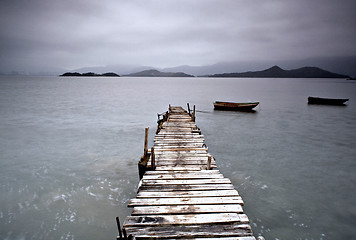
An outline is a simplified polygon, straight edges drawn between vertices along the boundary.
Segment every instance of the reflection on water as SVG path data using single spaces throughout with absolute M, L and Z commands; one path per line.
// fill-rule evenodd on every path
M 354 205 L 356 180 L 354 158 L 356 151 L 353 145 L 356 119 L 356 109 L 353 98 L 356 94 L 356 85 L 340 79 L 275 79 L 119 78 L 0 77 L 0 213 L 1 239 L 112 239 L 116 237 L 116 215 L 122 220 L 132 212 L 126 205 L 135 195 L 138 182 L 137 163 L 143 151 L 144 127 L 150 127 L 150 146 L 154 135 L 158 113 L 166 112 L 168 104 L 186 106 L 187 101 L 197 106 L 197 123 L 205 137 L 209 151 L 215 158 L 222 173 L 231 180 L 245 201 L 244 209 L 251 221 L 251 225 L 256 235 L 261 234 L 267 239 L 350 239 L 356 235 L 355 224 L 356 209 Z M 256 113 L 214 111 L 212 103 L 217 99 L 239 101 L 261 101 Z M 308 105 L 306 98 L 310 95 L 350 99 L 347 107 Z

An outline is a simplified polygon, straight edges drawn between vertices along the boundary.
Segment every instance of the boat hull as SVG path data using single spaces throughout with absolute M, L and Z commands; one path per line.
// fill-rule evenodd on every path
M 256 107 L 259 103 L 259 102 L 242 103 L 224 102 L 217 101 L 215 102 L 214 103 L 214 108 L 215 110 L 219 110 L 238 111 L 253 111 L 252 109 Z
M 314 104 L 331 105 L 345 105 L 345 101 L 346 102 L 350 99 L 336 99 L 328 98 L 312 97 L 308 97 L 308 104 Z

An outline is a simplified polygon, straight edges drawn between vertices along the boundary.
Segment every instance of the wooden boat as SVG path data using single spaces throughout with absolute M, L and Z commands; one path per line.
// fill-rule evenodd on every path
M 345 102 L 349 100 L 350 99 L 338 99 L 328 98 L 312 97 L 308 97 L 308 104 L 315 104 L 332 105 L 344 105 Z
M 242 111 L 252 111 L 252 109 L 256 107 L 259 103 L 260 102 L 253 102 L 239 103 L 229 102 L 215 101 L 214 104 L 214 109 L 217 110 L 223 110 Z

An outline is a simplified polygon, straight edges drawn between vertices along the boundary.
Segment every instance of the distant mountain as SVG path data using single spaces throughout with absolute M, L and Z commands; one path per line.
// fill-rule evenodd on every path
M 257 71 L 261 69 L 266 69 L 273 65 L 277 65 L 284 69 L 296 69 L 302 66 L 315 66 L 320 68 L 325 69 L 331 72 L 343 74 L 345 75 L 356 76 L 356 56 L 350 56 L 348 57 L 329 57 L 311 58 L 295 60 L 259 60 L 255 61 L 243 60 L 239 60 L 227 62 L 219 62 L 215 64 L 209 65 L 197 66 L 193 66 L 183 65 L 175 67 L 159 69 L 157 69 L 161 71 L 174 72 L 183 72 L 197 76 L 227 73 L 231 73 L 250 71 Z
M 146 70 L 138 72 L 125 75 L 125 76 L 134 77 L 193 77 L 195 76 L 191 75 L 181 72 L 161 72 L 155 69 L 149 69 L 151 70 Z
M 235 77 L 268 78 L 348 78 L 349 76 L 339 74 L 330 72 L 316 67 L 306 67 L 290 70 L 285 70 L 277 66 L 275 66 L 268 69 L 260 71 L 253 71 L 237 73 L 228 73 L 208 75 L 208 77 Z
M 82 77 L 80 76 L 89 77 L 102 77 L 100 76 L 109 77 L 121 77 L 118 74 L 111 72 L 100 74 L 99 74 L 92 72 L 83 73 L 83 74 L 76 72 L 67 72 L 59 76 L 64 77 Z

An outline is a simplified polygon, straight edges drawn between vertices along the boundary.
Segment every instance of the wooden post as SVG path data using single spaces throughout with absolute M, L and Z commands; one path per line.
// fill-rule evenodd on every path
M 195 122 L 195 111 L 196 113 L 195 109 L 195 105 L 193 105 L 193 112 L 191 117 L 193 122 Z
M 152 170 L 155 170 L 155 160 L 154 147 L 152 147 L 151 150 L 151 166 Z
M 169 104 L 169 112 L 171 112 L 171 104 Z
M 124 238 L 125 240 L 128 239 L 127 236 L 126 230 L 127 229 L 123 228 L 123 232 Z
M 120 238 L 118 239 L 122 239 L 122 231 L 121 230 L 119 217 L 116 217 L 117 227 L 118 227 L 119 235 Z
M 190 111 L 190 107 L 189 103 L 187 103 L 188 111 L 189 116 L 191 113 L 190 114 L 191 109 Z
M 149 127 L 145 128 L 145 134 L 144 149 L 144 156 L 146 156 L 148 151 L 148 134 L 149 128 L 147 128 Z
M 208 155 L 207 168 L 207 170 L 210 170 L 211 168 L 211 155 Z

